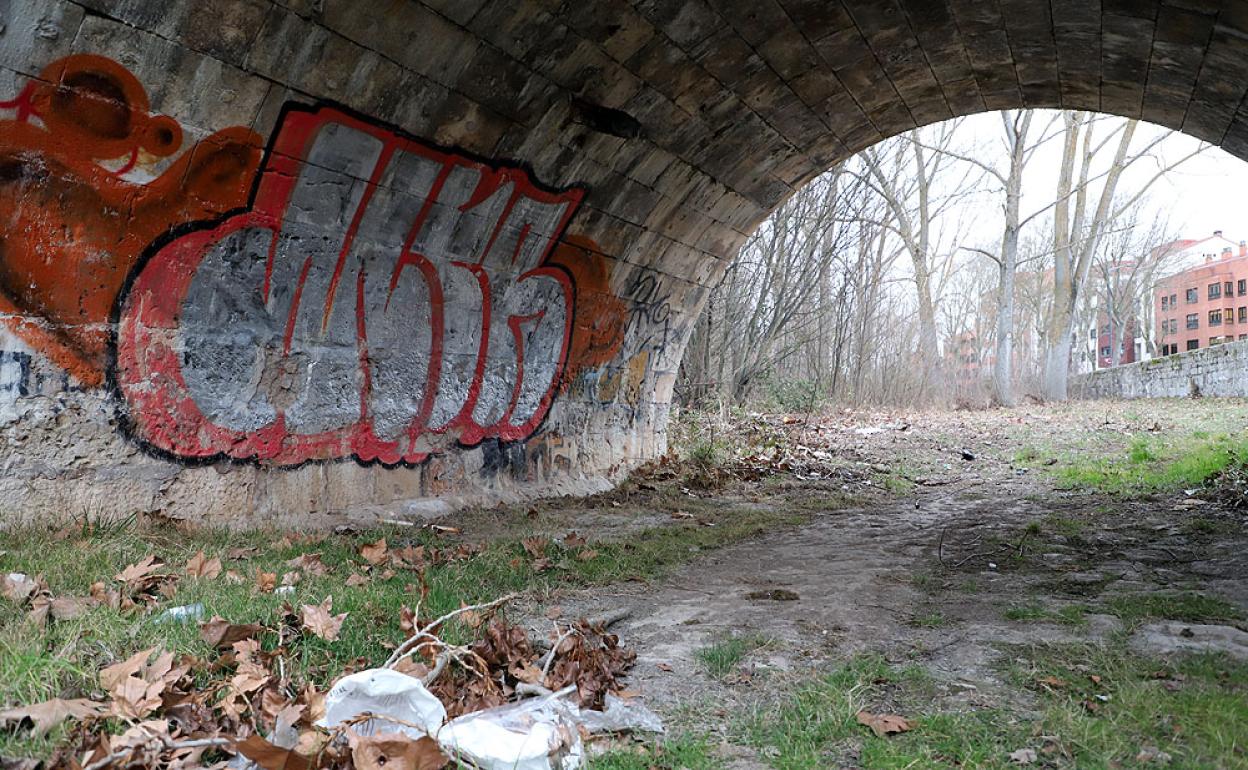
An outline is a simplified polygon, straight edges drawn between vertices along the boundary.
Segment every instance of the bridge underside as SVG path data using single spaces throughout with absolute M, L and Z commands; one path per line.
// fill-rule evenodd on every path
M 302 520 L 320 514 L 440 511 L 453 504 L 595 489 L 662 449 L 674 377 L 690 328 L 710 288 L 749 232 L 795 188 L 856 151 L 910 128 L 980 111 L 1022 107 L 1079 108 L 1136 117 L 1186 132 L 1248 158 L 1248 5 L 1234 0 L 593 0 L 210 0 L 13 0 L 0 11 L 0 319 L 0 430 L 5 434 L 4 521 L 158 512 L 197 519 Z

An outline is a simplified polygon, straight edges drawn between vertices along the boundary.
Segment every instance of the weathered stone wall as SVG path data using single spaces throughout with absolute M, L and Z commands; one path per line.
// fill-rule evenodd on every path
M 1071 384 L 1072 395 L 1078 398 L 1136 398 L 1205 396 L 1214 397 L 1248 397 L 1248 341 L 1238 341 L 1129 365 L 1116 367 L 1073 378 Z
M 9 0 L 0 4 L 0 457 L 0 522 L 154 513 L 198 519 L 298 521 L 346 512 L 399 514 L 475 501 L 594 490 L 662 449 L 676 370 L 693 321 L 732 255 L 761 219 L 794 189 L 847 155 L 909 128 L 984 109 L 1067 106 L 1144 117 L 1248 154 L 1248 12 L 1242 2 L 1146 0 L 1053 4 L 1028 0 L 592 0 Z

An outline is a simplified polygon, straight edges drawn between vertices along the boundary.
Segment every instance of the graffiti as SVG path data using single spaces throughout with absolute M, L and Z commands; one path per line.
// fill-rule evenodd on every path
M 0 125 L 0 320 L 23 341 L 89 388 L 111 383 L 129 436 L 167 456 L 188 460 L 224 458 L 284 465 L 351 457 L 364 462 L 420 463 L 452 446 L 482 446 L 490 474 L 524 466 L 513 445 L 532 438 L 570 377 L 617 357 L 636 308 L 611 294 L 608 264 L 593 241 L 564 234 L 586 191 L 543 187 L 524 169 L 437 147 L 332 106 L 287 105 L 267 146 L 248 128 L 226 128 L 183 148 L 182 126 L 166 116 L 153 115 L 142 84 L 120 64 L 95 55 L 74 55 L 52 64 L 1 109 L 11 113 Z
M 118 326 L 117 379 L 140 436 L 151 445 L 185 458 L 222 455 L 287 463 L 352 455 L 365 461 L 420 462 L 441 445 L 439 435 L 473 446 L 490 437 L 509 442 L 532 434 L 551 404 L 567 353 L 573 320 L 573 284 L 568 272 L 545 261 L 584 194 L 579 188 L 555 192 L 538 187 L 521 168 L 496 167 L 411 140 L 331 108 L 288 110 L 281 123 L 249 209 L 167 242 L 145 264 L 123 304 Z
M 610 292 L 608 264 L 602 259 L 600 249 L 592 240 L 577 236 L 567 236 L 552 253 L 551 262 L 566 270 L 572 277 L 577 290 L 577 309 L 565 376 L 565 386 L 578 373 L 604 365 L 617 355 L 624 341 L 624 331 L 628 318 L 627 304 Z
M 130 173 L 173 156 L 182 145 L 182 129 L 170 118 L 149 115 L 147 96 L 135 77 L 118 64 L 102 57 L 77 54 L 50 65 L 12 101 L 0 103 L 14 117 L 0 121 L 0 285 L 0 319 L 16 335 L 70 373 L 84 386 L 100 386 L 105 380 L 110 313 L 126 279 L 147 244 L 171 227 L 217 215 L 242 204 L 260 158 L 260 138 L 247 129 L 231 128 L 206 137 L 148 182 L 132 181 Z M 112 170 L 102 162 L 119 161 Z
M 666 355 L 672 330 L 670 318 L 670 295 L 661 294 L 657 278 L 652 274 L 641 272 L 627 290 L 626 295 L 631 304 L 625 336 L 636 338 L 636 346 L 653 350 L 659 356 Z

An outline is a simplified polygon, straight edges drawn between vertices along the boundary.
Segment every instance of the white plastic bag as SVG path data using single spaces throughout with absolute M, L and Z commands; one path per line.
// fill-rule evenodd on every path
M 444 750 L 453 756 L 462 755 L 484 770 L 574 770 L 581 767 L 584 760 L 584 752 L 579 730 L 579 709 L 562 698 L 576 689 L 571 687 L 554 694 L 467 714 L 444 725 L 437 737 Z
M 334 685 L 326 696 L 326 714 L 318 725 L 330 728 L 351 720 L 364 713 L 388 716 L 417 727 L 380 719 L 371 719 L 352 726 L 352 730 L 361 736 L 371 736 L 379 732 L 400 732 L 416 739 L 427 736 L 436 736 L 448 716 L 443 705 L 418 679 L 389 669 L 381 668 L 362 671 L 342 678 Z

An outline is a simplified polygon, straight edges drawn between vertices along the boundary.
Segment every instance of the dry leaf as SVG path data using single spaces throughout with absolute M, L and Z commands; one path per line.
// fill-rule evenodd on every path
M 259 549 L 255 547 L 240 547 L 238 548 L 230 549 L 226 554 L 227 558 L 233 560 L 244 560 L 248 558 L 252 555 L 258 553 Z
M 235 745 L 236 750 L 264 770 L 306 770 L 311 767 L 309 760 L 305 757 L 290 749 L 284 749 L 274 745 L 258 735 L 252 735 Z
M 121 572 L 115 576 L 116 580 L 127 584 L 136 583 L 155 576 L 156 571 L 164 565 L 153 555 L 149 555 L 139 562 L 129 565 Z
M 661 671 L 667 672 L 671 672 L 674 670 L 670 664 L 664 662 L 656 663 L 656 667 Z
M 553 605 L 547 609 L 543 616 L 550 620 L 555 620 L 562 616 L 563 612 L 563 608 L 559 605 Z
M 541 559 L 544 555 L 547 546 L 550 542 L 545 538 L 536 536 L 522 539 L 521 543 L 523 548 L 529 555 L 535 559 Z
M 283 573 L 281 580 L 281 586 L 293 586 L 298 584 L 301 580 L 302 576 L 300 572 L 296 571 Z
M 185 567 L 186 574 L 191 577 L 206 579 L 214 579 L 220 575 L 222 570 L 222 563 L 220 559 L 215 557 L 211 559 L 206 558 L 205 554 L 202 550 L 189 559 Z
M 370 564 L 377 566 L 385 562 L 388 557 L 388 546 L 385 538 L 381 538 L 377 542 L 363 545 L 359 551 L 361 557 Z
M 1052 676 L 1048 676 L 1037 679 L 1037 683 L 1045 687 L 1056 689 L 1060 689 L 1067 686 L 1067 682 L 1059 678 Z
M 258 624 L 232 624 L 218 616 L 214 616 L 200 625 L 200 634 L 202 639 L 214 648 L 223 649 L 232 646 L 235 642 L 253 637 L 262 631 L 263 627 Z
M 41 736 L 67 719 L 81 719 L 85 717 L 104 713 L 107 709 L 107 705 L 86 699 L 65 699 L 55 698 L 44 702 L 27 706 L 21 706 L 0 711 L 0 723 L 16 722 L 20 723 L 28 719 L 32 724 L 32 735 Z
M 363 575 L 358 573 L 354 573 L 346 579 L 345 584 L 349 587 L 357 587 L 369 584 L 369 579 Z
M 595 558 L 599 555 L 599 551 L 591 549 L 586 549 L 579 552 L 577 558 L 582 561 L 589 561 Z
M 329 570 L 323 563 L 320 553 L 305 553 L 297 557 L 286 562 L 286 566 L 296 569 L 300 569 L 310 575 L 317 576 L 322 576 L 328 574 Z
M 584 537 L 580 536 L 576 531 L 572 531 L 565 536 L 563 542 L 565 546 L 570 549 L 576 549 L 586 545 L 587 541 Z
M 893 714 L 875 714 L 865 711 L 860 711 L 857 715 L 857 721 L 861 724 L 867 726 L 878 736 L 883 737 L 887 735 L 910 731 L 915 727 L 916 723 L 901 716 Z
M 354 765 L 357 770 L 440 770 L 450 762 L 449 758 L 442 753 L 437 742 L 427 736 L 414 740 L 404 734 L 383 732 L 373 736 L 361 736 L 351 733 L 350 738 Z
M 63 597 L 52 599 L 50 603 L 50 615 L 57 620 L 70 620 L 81 616 L 96 604 L 95 600 L 88 598 Z
M 336 616 L 331 614 L 332 606 L 332 596 L 328 596 L 320 605 L 301 605 L 301 619 L 305 628 L 326 641 L 335 641 L 338 637 L 343 623 L 348 613 L 342 613 Z
M 271 593 L 275 590 L 277 582 L 277 574 L 265 572 L 257 568 L 255 579 L 255 587 L 262 593 Z
M 116 690 L 122 681 L 138 674 L 149 657 L 157 649 L 153 647 L 139 652 L 124 661 L 106 667 L 100 670 L 98 676 L 101 687 L 106 691 L 111 693 Z

